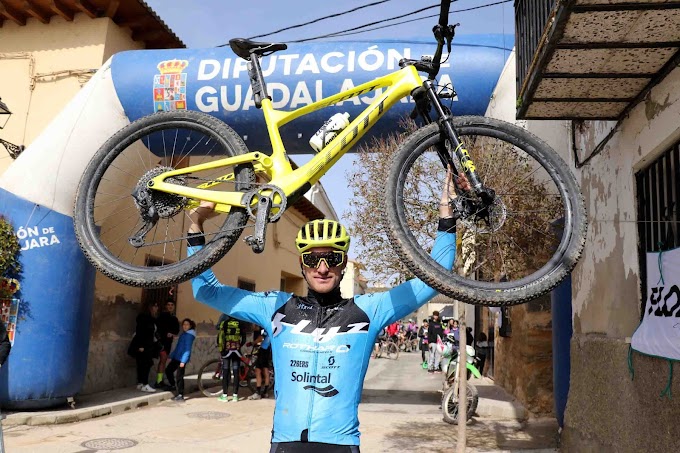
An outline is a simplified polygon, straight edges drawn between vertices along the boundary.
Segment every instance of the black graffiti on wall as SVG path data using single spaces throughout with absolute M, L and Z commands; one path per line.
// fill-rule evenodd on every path
M 647 314 L 654 314 L 654 316 L 663 317 L 680 317 L 680 289 L 677 285 L 673 285 L 668 288 L 667 292 L 665 286 L 651 288 L 651 293 L 649 297 L 649 301 Z

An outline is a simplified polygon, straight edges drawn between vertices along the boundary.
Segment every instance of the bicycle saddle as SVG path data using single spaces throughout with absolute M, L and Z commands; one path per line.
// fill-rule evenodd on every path
M 243 59 L 250 60 L 251 53 L 254 53 L 260 56 L 267 54 L 267 55 L 280 50 L 286 50 L 288 46 L 284 43 L 277 43 L 257 42 L 242 38 L 234 38 L 229 41 L 230 46 L 234 53 Z

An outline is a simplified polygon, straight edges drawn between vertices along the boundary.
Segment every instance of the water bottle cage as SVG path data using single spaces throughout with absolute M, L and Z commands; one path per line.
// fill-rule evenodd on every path
M 328 134 L 332 133 L 336 133 L 336 134 L 342 131 L 344 129 L 333 129 L 329 130 L 324 127 L 322 127 L 323 131 L 321 139 L 322 139 L 322 148 L 326 146 L 328 143 L 326 142 L 326 138 Z

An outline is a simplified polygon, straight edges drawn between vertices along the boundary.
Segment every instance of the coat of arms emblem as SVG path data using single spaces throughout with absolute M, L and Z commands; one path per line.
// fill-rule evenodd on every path
M 154 111 L 187 110 L 186 95 L 186 86 L 187 74 L 182 72 L 190 63 L 186 60 L 175 60 L 162 61 L 156 66 L 161 74 L 154 75 Z

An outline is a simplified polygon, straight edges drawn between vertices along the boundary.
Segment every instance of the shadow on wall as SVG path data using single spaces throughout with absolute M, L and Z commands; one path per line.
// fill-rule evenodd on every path
M 90 342 L 85 380 L 81 394 L 88 394 L 134 385 L 136 380 L 135 361 L 127 355 L 127 348 L 135 330 L 136 317 L 140 310 L 140 303 L 126 300 L 123 296 L 117 296 L 112 300 L 95 298 L 91 321 Z

